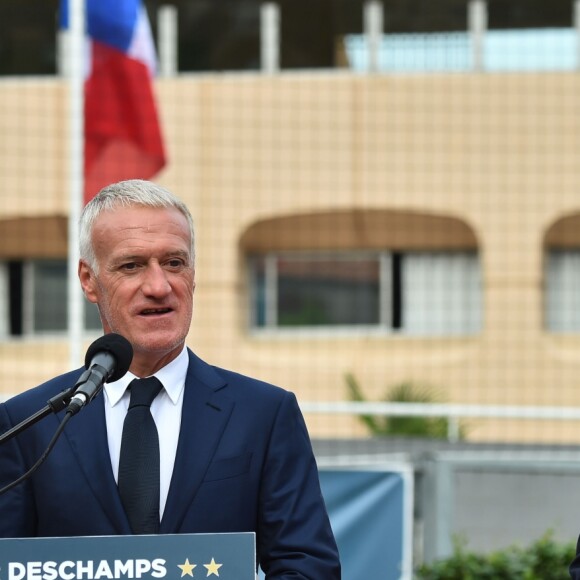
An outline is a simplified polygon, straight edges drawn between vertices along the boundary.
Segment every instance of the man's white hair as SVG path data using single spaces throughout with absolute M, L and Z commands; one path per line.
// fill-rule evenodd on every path
M 79 223 L 80 228 L 79 241 L 80 258 L 90 266 L 94 273 L 98 275 L 98 266 L 92 242 L 92 232 L 95 222 L 102 212 L 111 210 L 117 207 L 131 207 L 135 206 L 165 208 L 175 208 L 186 217 L 189 226 L 191 243 L 190 252 L 192 267 L 195 262 L 195 244 L 193 219 L 186 205 L 172 193 L 158 185 L 148 181 L 135 179 L 118 182 L 105 187 L 83 208 Z

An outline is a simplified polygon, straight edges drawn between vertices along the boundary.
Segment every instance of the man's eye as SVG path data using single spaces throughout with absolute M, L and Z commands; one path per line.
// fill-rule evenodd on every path
M 173 259 L 168 261 L 168 265 L 173 268 L 178 268 L 182 266 L 183 266 L 184 263 L 182 259 Z
M 137 265 L 138 264 L 131 262 L 133 263 L 126 263 L 121 266 L 121 269 L 124 270 L 132 270 L 136 269 Z

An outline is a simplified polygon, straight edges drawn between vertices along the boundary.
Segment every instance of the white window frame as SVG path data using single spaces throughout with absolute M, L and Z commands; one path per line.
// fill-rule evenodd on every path
M 544 271 L 544 326 L 548 332 L 556 334 L 580 334 L 580 293 L 576 290 L 580 290 L 580 248 L 573 249 L 547 249 Z
M 12 336 L 8 327 L 8 322 L 6 322 L 6 333 L 2 335 L 2 330 L 0 327 L 0 339 L 11 340 L 22 338 L 42 338 L 47 337 L 52 338 L 65 336 L 67 332 L 66 327 L 64 330 L 60 329 L 37 331 L 34 326 L 37 305 L 34 298 L 35 294 L 36 273 L 35 268 L 36 263 L 42 261 L 41 259 L 32 259 L 28 260 L 22 260 L 22 336 Z M 102 328 L 85 328 L 84 332 L 89 336 L 93 334 L 102 332 Z M 0 268 L 5 272 L 6 280 L 5 284 L 8 285 L 8 271 L 6 262 L 0 262 Z M 9 305 L 9 299 L 7 290 L 1 308 L 8 310 Z M 8 321 L 8 315 L 4 318 Z
M 447 338 L 462 336 L 474 336 L 481 332 L 483 313 L 483 299 L 481 287 L 481 264 L 477 251 L 464 252 L 473 254 L 477 262 L 477 282 L 479 286 L 479 309 L 478 316 L 479 324 L 477 330 L 433 334 L 417 331 L 410 332 L 404 328 L 393 328 L 392 314 L 393 310 L 393 253 L 405 256 L 424 253 L 445 254 L 445 251 L 430 252 L 352 251 L 322 252 L 308 251 L 295 252 L 270 252 L 261 256 L 252 256 L 248 262 L 249 287 L 249 331 L 252 336 L 261 337 L 319 337 L 323 338 L 340 336 L 351 337 L 363 335 Z M 290 260 L 295 259 L 305 260 L 309 258 L 315 260 L 350 260 L 354 258 L 369 259 L 377 259 L 379 267 L 379 320 L 378 324 L 277 327 L 277 310 L 278 280 L 277 269 L 278 259 Z M 264 259 L 264 277 L 265 323 L 263 327 L 257 325 L 256 296 L 257 290 L 255 272 L 256 264 L 259 259 Z M 450 250 L 450 254 L 461 253 Z M 405 305 L 403 297 L 403 313 Z
M 8 264 L 5 262 L 0 262 L 0 340 L 4 340 L 10 336 L 10 332 L 9 299 L 10 301 L 9 292 L 9 279 Z
M 36 336 L 37 334 L 34 329 L 35 309 L 34 297 L 35 275 L 34 261 L 31 260 L 23 261 L 23 265 L 22 296 L 22 331 L 24 336 Z

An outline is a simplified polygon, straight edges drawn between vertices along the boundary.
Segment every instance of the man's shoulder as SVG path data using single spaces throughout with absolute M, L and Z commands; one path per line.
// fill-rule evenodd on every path
M 223 377 L 226 382 L 239 388 L 253 390 L 260 393 L 268 394 L 275 397 L 281 397 L 289 393 L 287 390 L 281 387 L 260 379 L 231 370 L 222 368 L 220 367 L 212 366 L 216 373 Z
M 265 381 L 237 372 L 219 367 L 211 368 L 224 379 L 224 388 L 216 394 L 230 400 L 245 419 L 250 421 L 255 420 L 267 426 L 270 420 L 274 420 L 279 414 L 281 409 L 291 410 L 292 415 L 298 412 L 298 403 L 295 395 L 290 391 Z
M 203 381 L 215 390 L 224 387 L 228 387 L 228 394 L 235 396 L 248 397 L 255 396 L 264 397 L 270 399 L 280 399 L 290 396 L 294 396 L 289 391 L 281 387 L 260 379 L 228 369 L 213 365 L 205 362 L 190 351 L 190 364 L 195 373 L 198 377 L 203 376 Z

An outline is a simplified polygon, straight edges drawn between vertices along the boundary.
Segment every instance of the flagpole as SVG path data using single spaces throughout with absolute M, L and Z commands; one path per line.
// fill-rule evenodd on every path
M 77 275 L 79 255 L 78 241 L 79 237 L 78 224 L 83 205 L 84 179 L 84 109 L 85 43 L 85 0 L 69 0 L 69 48 L 68 59 L 70 106 L 69 128 L 70 132 L 69 218 L 68 227 L 68 274 L 67 278 L 68 296 L 68 325 L 69 363 L 72 368 L 78 367 L 82 362 L 81 358 L 84 322 L 84 310 L 83 297 Z

